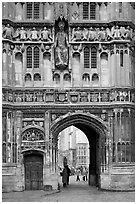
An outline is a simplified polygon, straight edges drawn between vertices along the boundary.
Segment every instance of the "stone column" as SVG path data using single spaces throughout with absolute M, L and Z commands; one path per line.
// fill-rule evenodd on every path
M 49 167 L 50 163 L 49 162 L 49 143 L 50 137 L 49 139 L 50 129 L 50 115 L 49 111 L 46 111 L 45 114 L 45 126 L 44 124 L 45 130 L 45 150 L 47 158 L 45 161 L 45 165 Z
M 16 131 L 17 145 L 17 163 L 18 163 L 22 162 L 20 161 L 21 157 L 21 137 L 22 123 L 22 111 L 16 111 Z
M 118 124 L 117 120 L 117 116 L 118 110 L 116 109 L 114 109 L 115 116 L 114 121 L 114 131 L 113 136 L 114 134 L 113 141 L 114 143 L 115 141 L 115 154 L 116 152 L 115 158 L 115 162 L 117 162 L 117 149 L 118 135 L 118 129 L 117 124 Z
M 115 85 L 118 86 L 119 86 L 120 80 L 119 81 L 120 75 L 120 56 L 119 49 L 117 49 L 116 51 L 115 58 L 115 62 L 116 62 L 115 66 L 116 64 L 115 69 Z
M 111 68 L 111 55 L 109 50 L 108 55 L 108 64 L 109 72 L 108 70 L 109 76 L 109 84 L 108 84 L 110 88 L 112 85 L 112 76 L 110 66 Z
M 109 129 L 107 137 L 108 152 L 109 153 L 108 158 L 108 162 L 109 172 L 112 167 L 112 161 L 113 157 L 112 159 L 113 155 L 112 156 L 113 152 L 113 120 L 114 122 L 113 117 L 113 111 L 109 111 L 111 112 L 108 112 L 108 119 Z

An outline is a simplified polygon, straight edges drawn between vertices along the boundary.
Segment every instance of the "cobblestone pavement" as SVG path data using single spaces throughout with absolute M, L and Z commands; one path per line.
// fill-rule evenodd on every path
M 71 176 L 73 177 L 70 177 L 70 185 L 65 188 L 64 189 L 61 185 L 61 192 L 55 192 L 52 194 L 47 194 L 47 192 L 43 191 L 31 191 L 17 192 L 3 193 L 2 200 L 4 202 L 135 202 L 135 192 L 116 192 L 104 191 L 100 191 L 95 187 L 89 186 L 86 182 L 82 181 L 75 182 L 75 176 Z

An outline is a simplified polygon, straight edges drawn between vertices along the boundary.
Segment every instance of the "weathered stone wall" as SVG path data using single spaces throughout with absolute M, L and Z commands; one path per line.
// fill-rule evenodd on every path
M 101 189 L 111 190 L 122 191 L 130 191 L 130 190 L 134 191 L 135 189 L 135 169 L 134 165 L 130 165 L 128 166 L 116 166 L 111 169 L 110 170 L 109 174 L 101 174 Z
M 6 165 L 2 167 L 2 190 L 3 192 L 18 191 L 23 191 L 25 189 L 24 176 L 24 168 L 20 165 Z

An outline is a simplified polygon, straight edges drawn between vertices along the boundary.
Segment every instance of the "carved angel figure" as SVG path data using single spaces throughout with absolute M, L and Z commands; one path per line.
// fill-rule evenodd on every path
M 96 32 L 91 26 L 89 29 L 88 38 L 91 42 L 92 41 L 96 39 Z
M 12 40 L 14 32 L 13 27 L 11 27 L 8 23 L 3 29 L 3 36 L 4 38 Z
M 71 40 L 77 41 L 81 41 L 83 37 L 82 30 L 81 32 L 80 27 L 76 28 L 78 29 L 73 28 L 72 32 L 72 36 Z
M 49 41 L 52 40 L 51 33 L 50 29 L 47 29 L 45 26 L 44 28 L 41 32 L 41 40 L 45 41 Z
M 30 33 L 29 38 L 30 39 L 35 41 L 40 39 L 39 38 L 38 32 L 34 26 Z
M 27 33 L 25 29 L 23 28 L 25 27 L 21 27 L 20 34 L 20 40 L 26 40 L 27 38 Z

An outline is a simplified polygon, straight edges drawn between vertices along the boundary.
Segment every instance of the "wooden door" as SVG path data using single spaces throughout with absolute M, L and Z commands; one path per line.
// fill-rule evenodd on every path
M 25 189 L 28 190 L 41 190 L 43 186 L 43 159 L 42 155 L 37 155 L 31 154 L 33 155 L 26 155 L 24 159 L 25 159 Z

